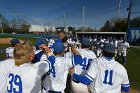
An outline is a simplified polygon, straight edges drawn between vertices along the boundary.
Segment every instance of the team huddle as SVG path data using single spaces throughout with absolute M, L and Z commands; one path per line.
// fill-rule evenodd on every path
M 7 59 L 0 62 L 0 93 L 65 93 L 68 75 L 70 75 L 71 79 L 69 83 L 71 87 L 69 91 L 69 93 L 115 93 L 128 92 L 130 87 L 129 81 L 126 69 L 122 66 L 119 62 L 115 61 L 116 47 L 112 44 L 108 42 L 104 43 L 101 48 L 102 55 L 101 56 L 97 56 L 97 55 L 91 46 L 92 45 L 90 39 L 85 37 L 81 38 L 77 45 L 81 45 L 77 47 L 73 45 L 71 41 L 66 39 L 65 32 L 61 31 L 57 33 L 60 38 L 57 41 L 51 40 L 50 41 L 42 39 L 43 40 L 37 40 L 33 46 L 29 41 L 25 42 L 21 42 L 17 39 L 12 39 L 11 41 L 12 47 L 6 49 Z M 124 47 L 124 42 L 120 44 Z

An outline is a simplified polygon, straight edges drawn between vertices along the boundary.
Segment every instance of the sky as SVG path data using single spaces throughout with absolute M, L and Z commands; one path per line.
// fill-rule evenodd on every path
M 11 20 L 15 18 L 21 18 L 26 20 L 30 23 L 34 25 L 44 25 L 59 26 L 63 26 L 64 24 L 64 18 L 65 20 L 65 25 L 68 26 L 82 26 L 83 24 L 83 8 L 85 5 L 84 21 L 84 25 L 89 27 L 98 29 L 99 28 L 103 26 L 107 19 L 108 20 L 113 18 L 117 18 L 118 14 L 118 8 L 120 0 L 0 0 L 0 13 L 6 17 L 7 19 Z M 129 4 L 130 0 L 121 0 L 119 15 L 119 17 L 123 18 L 127 18 L 128 13 L 127 10 L 128 6 L 129 8 Z M 132 17 L 134 17 L 140 15 L 140 0 L 133 0 L 132 7 L 133 5 L 132 10 L 135 13 L 132 13 Z

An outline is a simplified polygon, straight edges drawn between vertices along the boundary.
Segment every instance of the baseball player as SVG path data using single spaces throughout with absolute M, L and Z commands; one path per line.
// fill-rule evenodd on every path
M 75 65 L 80 64 L 81 64 L 82 60 L 82 58 L 79 53 L 79 52 L 76 51 L 76 48 L 72 48 L 72 51 L 74 54 L 73 60 L 70 58 L 63 57 L 65 50 L 64 44 L 60 43 L 59 44 L 55 44 L 53 47 L 54 49 L 54 53 L 56 57 L 55 59 L 55 63 L 51 71 L 50 70 L 49 76 L 47 76 L 45 80 L 44 85 L 45 88 L 47 93 L 64 93 L 64 89 L 66 88 L 66 82 L 68 73 L 68 69 L 75 66 Z
M 0 93 L 7 93 L 6 90 L 6 83 L 8 75 L 12 69 L 15 65 L 15 60 L 11 58 L 9 58 L 0 62 Z
M 14 50 L 15 66 L 11 71 L 8 76 L 7 83 L 7 92 L 10 93 L 41 93 L 41 76 L 51 69 L 51 68 L 55 61 L 54 61 L 51 50 L 45 45 L 41 45 L 40 47 L 42 47 L 47 53 L 49 57 L 50 61 L 44 61 L 35 63 L 37 64 L 32 64 L 31 62 L 34 58 L 34 51 L 33 46 L 32 44 L 28 42 L 23 42 L 25 43 L 21 43 L 17 44 Z
M 90 45 L 90 40 L 87 38 L 82 38 L 80 42 L 81 44 L 81 49 L 77 49 L 77 50 L 80 54 L 82 57 L 83 61 L 81 65 L 77 65 L 74 67 L 75 71 L 76 74 L 80 75 L 84 75 L 86 70 L 87 70 L 90 63 L 95 57 L 96 59 L 96 56 L 94 52 L 90 50 L 89 51 Z M 73 93 L 88 93 L 88 91 L 87 86 L 81 83 L 76 83 L 76 82 L 72 80 L 71 82 L 71 86 Z
M 124 40 L 122 41 L 124 42 L 120 42 L 118 46 L 118 61 L 122 56 L 123 58 L 123 64 L 126 64 L 126 57 L 128 50 L 130 47 L 129 43 Z
M 57 34 L 58 35 L 60 39 L 59 39 L 54 43 L 58 43 L 56 44 L 61 43 L 65 43 L 67 41 L 67 37 L 64 31 L 58 31 Z
M 31 62 L 34 63 L 41 61 L 47 60 L 47 53 L 39 46 L 42 44 L 46 44 L 47 45 L 48 44 L 47 41 L 41 40 L 37 40 L 34 45 L 35 45 L 35 57 L 33 61 Z
M 86 75 L 82 76 L 83 75 L 72 74 L 72 76 L 74 79 L 79 81 L 83 83 L 84 84 L 89 85 L 89 86 L 91 93 L 121 93 L 121 91 L 126 92 L 128 92 L 130 86 L 126 69 L 119 63 L 115 61 L 113 57 L 115 54 L 115 46 L 111 44 L 107 43 L 106 43 L 103 48 L 103 51 L 104 55 L 105 56 L 94 59 L 86 73 Z M 73 73 L 73 71 L 71 68 L 70 72 Z
M 11 46 L 11 47 L 6 48 L 6 57 L 9 58 L 13 57 L 13 53 L 15 45 L 20 42 L 18 39 L 14 38 L 10 40 Z

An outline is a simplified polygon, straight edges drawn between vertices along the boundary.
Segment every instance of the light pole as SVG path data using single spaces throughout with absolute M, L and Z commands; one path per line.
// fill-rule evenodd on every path
M 128 13 L 127 24 L 127 30 L 126 33 L 127 31 L 126 36 L 128 39 L 128 32 L 130 25 L 130 20 L 132 7 L 132 0 L 130 0 L 129 8 L 127 8 Z
M 118 8 L 117 17 L 116 23 L 118 21 L 119 17 L 121 4 L 121 0 L 119 2 Z
M 83 23 L 82 21 L 83 25 L 83 30 L 84 32 L 84 28 L 85 22 L 84 24 L 85 14 L 85 5 L 83 8 Z
M 130 0 L 129 8 L 127 8 L 128 13 L 127 24 L 127 32 L 130 26 L 130 20 L 132 7 L 132 0 Z

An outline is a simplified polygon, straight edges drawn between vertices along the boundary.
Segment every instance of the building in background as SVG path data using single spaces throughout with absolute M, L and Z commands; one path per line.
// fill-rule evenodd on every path
M 132 44 L 134 45 L 139 44 L 140 44 L 140 28 L 129 28 L 128 32 L 127 33 L 127 41 Z
M 48 34 L 52 32 L 54 33 L 56 30 L 55 31 L 55 27 L 51 26 L 48 26 L 36 25 L 31 25 L 29 31 L 30 33 L 39 34 Z

